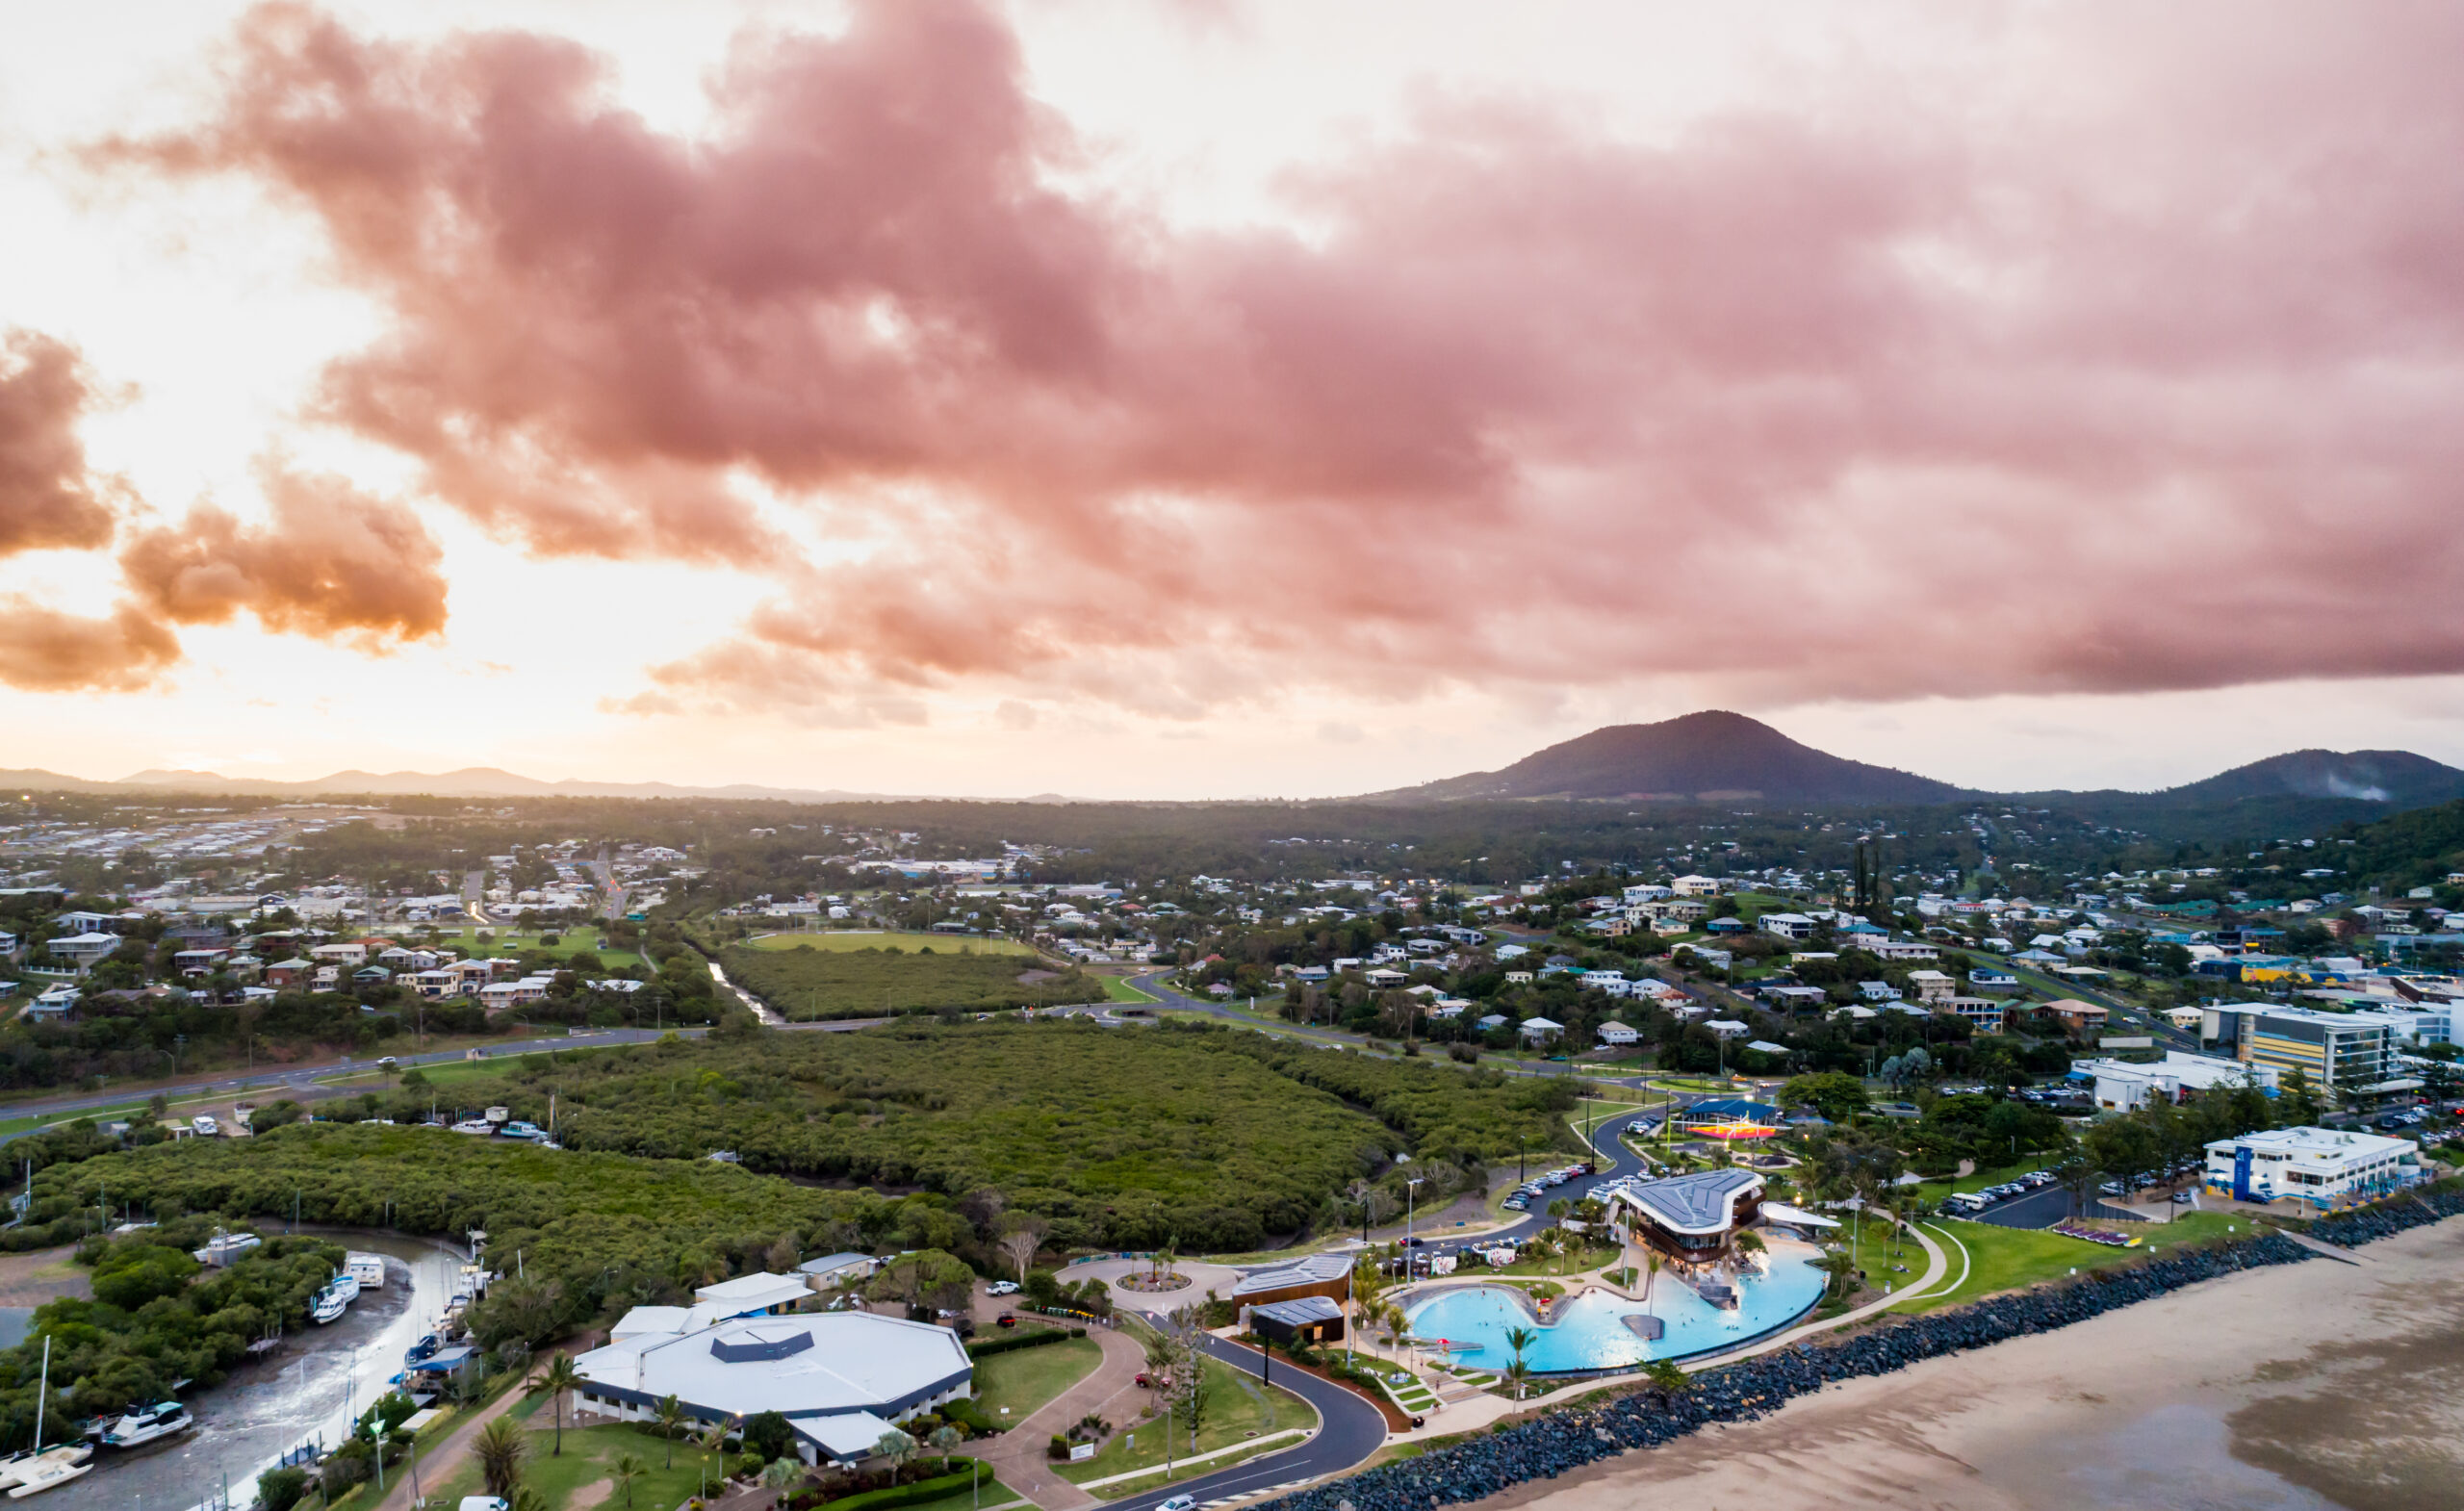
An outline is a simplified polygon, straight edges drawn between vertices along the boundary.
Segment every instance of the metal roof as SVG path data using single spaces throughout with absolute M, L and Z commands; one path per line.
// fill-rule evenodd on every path
M 1330 1298 L 1320 1295 L 1310 1295 L 1278 1302 L 1262 1304 L 1251 1308 L 1252 1317 L 1263 1317 L 1287 1325 L 1301 1326 L 1340 1319 L 1343 1314 L 1340 1306 Z
M 1235 1284 L 1233 1297 L 1304 1285 L 1322 1284 L 1349 1277 L 1354 1262 L 1344 1255 L 1312 1255 L 1286 1266 L 1250 1272 Z
M 1748 1170 L 1717 1169 L 1682 1175 L 1615 1191 L 1610 1200 L 1630 1202 L 1665 1227 L 1678 1232 L 1700 1234 L 1723 1231 L 1732 1224 L 1735 1202 L 1740 1196 L 1761 1189 L 1762 1177 Z

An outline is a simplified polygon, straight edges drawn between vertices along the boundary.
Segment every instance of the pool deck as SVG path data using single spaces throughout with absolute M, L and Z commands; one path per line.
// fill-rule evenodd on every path
M 1790 1327 L 1734 1348 L 1675 1362 L 1689 1373 L 1719 1367 L 1795 1345 L 1803 1340 L 1861 1322 L 1876 1314 L 1931 1293 L 1942 1282 L 1952 1267 L 1945 1250 L 1919 1227 L 1912 1226 L 1905 1231 L 1922 1246 L 1929 1260 L 1925 1272 L 1911 1286 L 1831 1319 Z M 1544 1412 L 1598 1391 L 1619 1377 L 1615 1375 L 1590 1375 L 1579 1381 L 1516 1402 L 1493 1394 L 1444 1405 L 1423 1427 L 1388 1436 L 1389 1446 L 1457 1435 L 1527 1414 Z M 1586 1277 L 1571 1276 L 1563 1284 Z

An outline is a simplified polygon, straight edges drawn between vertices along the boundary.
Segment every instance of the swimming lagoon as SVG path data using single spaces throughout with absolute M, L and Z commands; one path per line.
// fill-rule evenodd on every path
M 1451 1357 L 1483 1370 L 1502 1370 L 1514 1357 L 1504 1336 L 1515 1327 L 1531 1328 L 1537 1339 L 1523 1356 L 1534 1373 L 1627 1369 L 1656 1359 L 1681 1358 L 1732 1348 L 1789 1322 L 1817 1303 L 1827 1277 L 1810 1263 L 1818 1251 L 1806 1244 L 1774 1242 L 1761 1274 L 1749 1271 L 1736 1281 L 1740 1306 L 1732 1312 L 1714 1307 L 1665 1271 L 1652 1287 L 1648 1305 L 1597 1289 L 1558 1304 L 1549 1326 L 1536 1324 L 1527 1298 L 1508 1286 L 1476 1283 L 1450 1289 L 1405 1308 L 1411 1334 L 1429 1352 L 1441 1338 L 1452 1345 Z M 1624 1323 L 1629 1315 L 1656 1316 L 1662 1323 L 1662 1337 L 1648 1342 Z

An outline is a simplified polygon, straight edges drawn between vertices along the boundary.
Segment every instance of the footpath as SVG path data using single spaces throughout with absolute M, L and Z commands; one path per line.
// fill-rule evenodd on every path
M 1046 1404 L 983 1444 L 973 1455 L 991 1465 L 1002 1483 L 1047 1511 L 1078 1511 L 1100 1504 L 1098 1498 L 1058 1474 L 1045 1454 L 1051 1436 L 1091 1413 L 1116 1420 L 1128 1414 L 1118 1404 L 1123 1396 L 1141 1396 L 1135 1376 L 1145 1368 L 1144 1349 L 1118 1328 L 1091 1328 L 1088 1335 L 1099 1345 L 1104 1355 L 1094 1370 Z

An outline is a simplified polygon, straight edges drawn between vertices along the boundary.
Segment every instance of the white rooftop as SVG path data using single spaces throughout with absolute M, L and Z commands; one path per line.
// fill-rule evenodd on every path
M 789 1304 L 810 1297 L 813 1293 L 808 1279 L 799 1274 L 783 1275 L 769 1272 L 757 1272 L 696 1288 L 695 1295 L 701 1300 L 729 1308 L 735 1315 Z
M 576 1360 L 577 1371 L 594 1384 L 655 1397 L 671 1395 L 705 1416 L 751 1416 L 773 1409 L 791 1418 L 868 1411 L 890 1419 L 969 1378 L 971 1365 L 957 1334 L 945 1328 L 859 1311 L 735 1319 L 692 1332 L 645 1335 L 592 1350 Z

